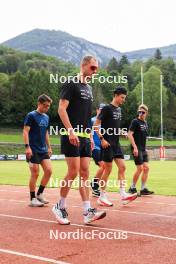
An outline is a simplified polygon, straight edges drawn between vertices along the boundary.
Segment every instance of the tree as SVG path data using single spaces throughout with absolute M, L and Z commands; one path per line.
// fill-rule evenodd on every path
M 151 134 L 154 135 L 158 135 L 160 130 L 160 79 L 161 71 L 153 65 L 144 75 L 144 104 L 146 104 L 149 108 L 149 112 L 148 121 L 150 129 Z M 165 111 L 168 103 L 168 99 L 166 87 L 164 85 L 163 88 L 163 107 L 164 119 L 165 117 Z M 134 92 L 136 96 L 138 105 L 141 104 L 141 84 L 139 83 L 134 90 Z
M 166 59 L 161 61 L 160 66 L 160 68 L 163 74 L 164 78 L 164 85 L 171 90 L 171 92 L 175 94 L 176 96 L 176 68 L 173 58 L 168 58 Z
M 127 80 L 128 90 L 131 91 L 133 90 L 134 86 L 135 72 L 134 74 L 133 67 L 130 66 L 132 65 L 129 65 L 125 64 L 121 73 L 122 76 L 127 76 Z
M 119 63 L 119 71 L 121 72 L 123 69 L 125 65 L 129 65 L 130 64 L 126 55 L 123 55 L 120 60 Z
M 161 49 L 156 49 L 155 53 L 154 54 L 154 58 L 157 60 L 161 60 L 162 58 L 162 54 L 160 50 Z
M 18 69 L 19 63 L 20 63 L 19 56 L 16 54 L 8 54 L 4 56 L 4 59 L 7 65 L 7 72 L 11 74 L 11 73 L 15 73 Z
M 118 62 L 114 56 L 109 62 L 107 66 L 107 71 L 109 72 L 114 71 L 118 71 L 119 66 L 118 63 Z
M 175 120 L 176 112 L 176 96 L 169 90 L 167 91 L 168 97 L 168 105 L 165 114 L 165 119 L 164 126 L 165 132 L 167 137 L 171 135 L 171 136 L 175 135 L 176 137 L 176 124 Z

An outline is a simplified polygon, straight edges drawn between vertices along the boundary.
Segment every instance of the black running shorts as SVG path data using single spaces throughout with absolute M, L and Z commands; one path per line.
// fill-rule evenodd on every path
M 145 162 L 148 162 L 149 161 L 147 152 L 145 151 L 143 151 L 139 150 L 138 152 L 138 156 L 137 157 L 133 155 L 133 160 L 134 158 L 135 165 L 141 165 Z
M 87 138 L 79 137 L 80 144 L 79 147 L 74 145 L 70 143 L 68 136 L 67 136 L 63 135 L 65 136 L 61 136 L 61 153 L 65 155 L 65 157 L 91 157 L 91 143 L 89 138 Z
M 45 159 L 50 159 L 49 155 L 47 154 L 49 153 L 39 153 L 33 152 L 33 154 L 29 160 L 26 156 L 26 161 L 32 163 L 37 164 L 41 164 L 41 162 Z
M 105 149 L 102 148 L 102 159 L 104 162 L 112 162 L 114 158 L 115 159 L 124 159 L 124 155 L 122 150 L 120 146 L 121 145 L 112 145 L 107 148 L 103 148 Z

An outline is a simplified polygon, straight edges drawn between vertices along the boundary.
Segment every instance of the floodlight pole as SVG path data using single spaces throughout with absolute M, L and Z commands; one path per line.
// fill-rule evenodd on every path
M 143 66 L 141 66 L 141 100 L 143 105 L 144 101 L 143 99 L 144 97 L 144 90 L 143 77 Z
M 163 148 L 164 143 L 163 142 L 163 77 L 164 76 L 160 75 L 160 105 L 161 111 L 160 109 L 161 113 L 161 145 Z

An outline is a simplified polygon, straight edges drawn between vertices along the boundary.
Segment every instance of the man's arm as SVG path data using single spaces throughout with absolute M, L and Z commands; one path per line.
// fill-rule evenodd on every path
M 49 134 L 47 130 L 46 135 L 46 143 L 48 147 L 48 155 L 51 156 L 52 155 L 52 151 L 50 141 Z
M 93 125 L 93 131 L 95 131 L 100 139 L 101 143 L 101 146 L 104 148 L 106 148 L 110 146 L 110 144 L 104 139 L 102 134 L 100 132 L 101 122 L 102 121 L 97 118 L 94 124 Z
M 59 103 L 58 112 L 59 115 L 64 126 L 68 132 L 69 139 L 71 144 L 76 145 L 74 146 L 78 146 L 79 145 L 79 141 L 78 137 L 74 134 L 73 128 L 71 124 L 66 110 L 69 104 L 69 101 L 65 99 L 60 99 Z
M 27 157 L 28 158 L 30 159 L 32 155 L 32 151 L 29 145 L 29 135 L 30 127 L 28 126 L 24 126 L 23 131 L 23 136 L 24 144 L 26 145 L 25 149 L 25 153 Z
M 133 148 L 133 152 L 134 156 L 138 156 L 138 149 L 135 143 L 133 135 L 135 133 L 133 131 L 129 130 L 128 134 L 128 138 Z

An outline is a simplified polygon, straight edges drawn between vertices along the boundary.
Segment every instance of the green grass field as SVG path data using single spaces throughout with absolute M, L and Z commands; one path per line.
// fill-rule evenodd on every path
M 22 131 L 17 132 L 13 133 L 14 132 L 9 132 L 7 131 L 6 133 L 2 132 L 0 132 L 0 142 L 4 142 L 15 143 L 19 144 L 19 143 L 23 144 L 23 142 Z M 160 146 L 161 144 L 160 140 L 148 140 L 147 142 L 147 146 Z M 60 139 L 59 137 L 55 135 L 50 137 L 51 144 L 60 144 Z M 165 140 L 164 142 L 164 146 L 176 146 L 176 140 L 168 141 L 170 140 Z M 122 145 L 126 146 L 129 145 L 129 141 L 125 139 L 121 138 L 120 140 L 121 144 Z
M 23 144 L 23 140 L 22 131 L 19 131 L 19 133 L 12 133 L 8 134 L 8 132 L 6 133 L 0 133 L 0 142 L 5 142 L 14 143 L 21 144 L 19 143 Z M 60 138 L 57 136 L 52 136 L 51 138 L 50 136 L 51 144 L 59 144 L 60 142 Z
M 176 161 L 150 161 L 150 174 L 148 183 L 148 187 L 153 190 L 154 190 L 156 194 L 165 195 L 176 195 L 176 179 L 175 175 L 176 167 Z M 0 161 L 0 184 L 23 185 L 28 185 L 29 175 L 29 171 L 27 163 L 24 161 Z M 53 169 L 53 182 L 58 181 L 63 178 L 66 172 L 66 165 L 64 161 L 52 161 Z M 127 188 L 129 187 L 135 167 L 133 161 L 126 161 L 127 171 L 126 176 L 127 178 Z M 90 169 L 90 178 L 92 178 L 95 174 L 97 167 L 93 162 L 91 162 Z M 110 179 L 115 180 L 117 175 L 116 167 L 114 164 L 113 169 L 111 174 Z M 118 188 L 108 188 L 108 191 L 118 191 Z M 40 178 L 42 175 L 42 171 L 41 169 Z M 137 187 L 140 188 L 140 182 Z

